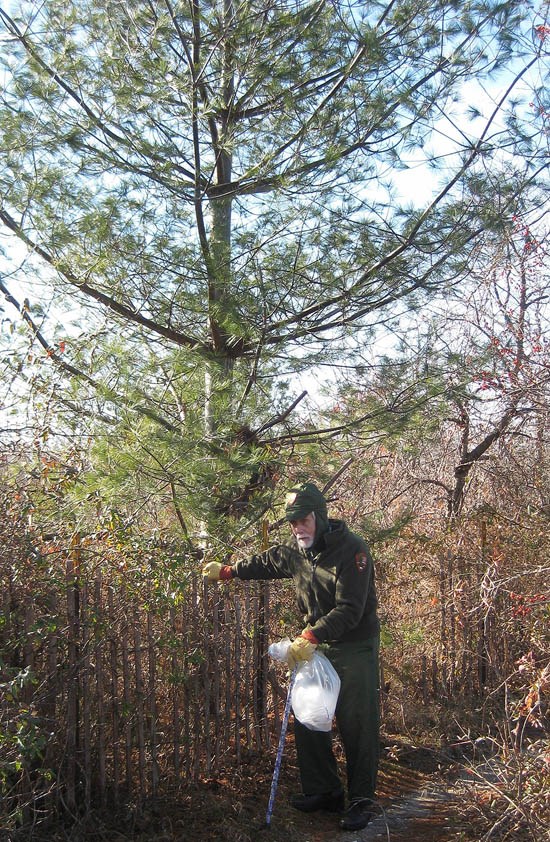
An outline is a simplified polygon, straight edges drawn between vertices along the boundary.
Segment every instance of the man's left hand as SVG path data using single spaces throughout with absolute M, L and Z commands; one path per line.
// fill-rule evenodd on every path
M 290 644 L 287 655 L 287 662 L 291 670 L 298 666 L 303 662 L 310 661 L 313 657 L 317 644 L 312 642 L 304 637 L 298 637 Z

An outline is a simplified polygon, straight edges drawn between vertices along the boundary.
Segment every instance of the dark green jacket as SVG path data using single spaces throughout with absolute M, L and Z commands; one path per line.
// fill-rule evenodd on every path
M 319 642 L 339 642 L 363 640 L 377 635 L 379 631 L 373 562 L 368 546 L 362 538 L 350 531 L 344 521 L 330 519 L 328 530 L 323 533 L 311 550 L 300 550 L 295 540 L 287 544 L 277 545 L 247 560 L 236 562 L 232 574 L 243 580 L 292 578 L 296 590 L 298 606 Z

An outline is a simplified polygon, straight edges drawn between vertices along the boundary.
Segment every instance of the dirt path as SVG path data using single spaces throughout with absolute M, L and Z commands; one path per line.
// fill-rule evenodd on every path
M 341 834 L 340 838 L 368 840 L 387 839 L 393 842 L 424 842 L 453 840 L 463 829 L 460 816 L 458 797 L 453 788 L 440 772 L 436 758 L 428 753 L 412 750 L 410 759 L 416 768 L 408 770 L 401 765 L 386 760 L 382 763 L 380 775 L 380 794 L 381 808 L 380 815 L 372 821 L 362 836 L 355 834 Z
M 338 827 L 338 821 L 335 816 L 316 814 L 298 819 L 303 842 L 374 842 L 381 839 L 390 842 L 452 842 L 459 839 L 465 829 L 463 813 L 460 808 L 460 797 L 438 768 L 436 758 L 432 756 L 419 757 L 417 751 L 415 756 L 410 756 L 410 767 L 401 757 L 399 763 L 386 759 L 382 761 L 379 780 L 379 813 L 365 829 L 355 832 L 342 832 Z
M 449 792 L 425 789 L 413 793 L 382 809 L 379 816 L 373 820 L 365 830 L 354 833 L 339 833 L 338 838 L 342 842 L 349 842 L 385 839 L 394 842 L 425 842 L 451 840 L 460 832 L 461 828 L 457 826 L 456 801 Z

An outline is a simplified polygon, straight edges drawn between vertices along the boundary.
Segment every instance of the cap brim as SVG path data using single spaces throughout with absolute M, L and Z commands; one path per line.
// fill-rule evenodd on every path
M 287 521 L 291 521 L 303 519 L 314 511 L 310 508 L 305 508 L 298 506 L 288 506 L 285 512 L 285 517 Z

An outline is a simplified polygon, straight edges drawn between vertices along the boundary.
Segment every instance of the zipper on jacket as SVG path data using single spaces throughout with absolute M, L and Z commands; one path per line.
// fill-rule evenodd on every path
M 316 570 L 318 563 L 318 557 L 313 555 L 310 559 L 311 563 L 311 586 L 313 591 L 313 586 L 314 580 L 316 576 Z

